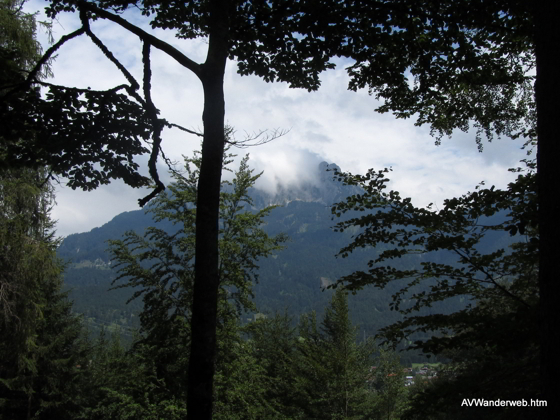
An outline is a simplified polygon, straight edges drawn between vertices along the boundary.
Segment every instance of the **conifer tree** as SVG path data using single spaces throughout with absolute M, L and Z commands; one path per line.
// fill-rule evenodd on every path
M 320 328 L 317 325 L 315 313 L 303 316 L 299 325 L 300 339 L 298 346 L 299 356 L 297 360 L 298 390 L 301 394 L 300 406 L 303 410 L 307 419 L 364 419 L 372 409 L 373 395 L 366 386 L 372 362 L 371 356 L 374 352 L 373 342 L 356 343 L 357 333 L 349 318 L 346 292 L 340 288 L 334 293 Z
M 296 360 L 296 346 L 297 340 L 295 329 L 292 325 L 292 318 L 286 313 L 277 314 L 273 317 L 260 319 L 250 323 L 245 329 L 248 334 L 253 345 L 255 357 L 259 366 L 264 369 L 265 379 L 265 396 L 272 410 L 275 414 L 273 418 L 279 420 L 284 419 L 288 420 L 302 418 L 303 412 L 298 406 L 297 402 L 300 398 L 297 385 L 298 367 Z
M 52 198 L 52 188 L 45 178 L 45 170 L 20 169 L 0 171 L 0 274 L 0 412 L 4 418 L 36 418 L 53 415 L 58 418 L 71 418 L 79 410 L 76 394 L 82 373 L 79 367 L 85 364 L 87 350 L 82 340 L 81 320 L 73 314 L 66 293 L 62 292 L 62 265 L 56 256 L 57 242 L 50 231 L 53 225 L 48 215 Z
M 52 230 L 54 226 L 49 214 L 54 198 L 53 189 L 49 181 L 49 169 L 36 163 L 33 168 L 12 168 L 0 167 L 0 417 L 4 419 L 49 418 L 71 419 L 79 410 L 79 391 L 87 349 L 81 337 L 81 322 L 72 312 L 66 293 L 62 292 L 62 265 L 56 256 L 57 241 Z M 0 5 L 0 107 L 10 107 L 3 96 L 10 85 L 20 82 L 40 58 L 41 48 L 35 37 L 37 25 L 34 15 L 23 13 L 21 0 L 3 0 Z M 2 144 L 21 142 L 21 138 L 5 138 L 9 131 L 0 136 Z M 46 76 L 50 71 L 47 65 L 41 75 Z

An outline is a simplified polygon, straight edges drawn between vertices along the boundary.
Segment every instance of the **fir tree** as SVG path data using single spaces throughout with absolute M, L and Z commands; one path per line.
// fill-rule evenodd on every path
M 373 395 L 366 386 L 372 362 L 371 356 L 374 352 L 373 342 L 356 343 L 357 333 L 349 318 L 346 291 L 339 289 L 333 295 L 331 303 L 319 328 L 314 313 L 301 318 L 299 329 L 300 333 L 298 365 L 297 370 L 299 372 L 298 385 L 302 397 L 300 404 L 305 413 L 305 419 L 363 419 L 371 409 Z
M 81 320 L 73 314 L 66 293 L 62 292 L 62 265 L 56 256 L 57 241 L 53 239 L 52 229 L 53 225 L 49 217 L 50 204 L 54 198 L 52 188 L 45 177 L 45 170 L 20 169 L 0 171 L 0 248 L 2 252 L 0 260 L 0 412 L 5 419 L 36 418 L 44 416 L 54 416 L 61 419 L 72 418 L 79 409 L 76 396 L 82 374 L 80 366 L 85 365 L 87 349 L 82 338 Z
M 270 318 L 263 318 L 249 324 L 245 329 L 249 336 L 252 343 L 257 364 L 265 371 L 265 396 L 274 415 L 269 418 L 279 420 L 284 419 L 289 420 L 302 418 L 303 414 L 297 403 L 300 398 L 297 385 L 298 379 L 298 366 L 296 362 L 296 346 L 297 340 L 295 329 L 292 325 L 292 318 L 285 313 L 281 315 L 277 314 Z

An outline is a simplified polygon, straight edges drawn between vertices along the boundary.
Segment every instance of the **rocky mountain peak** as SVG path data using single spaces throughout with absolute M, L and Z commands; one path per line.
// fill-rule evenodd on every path
M 270 205 L 285 205 L 292 201 L 315 202 L 329 206 L 336 202 L 341 201 L 350 195 L 359 193 L 358 188 L 353 186 L 346 186 L 335 178 L 335 172 L 340 171 L 340 167 L 336 164 L 323 161 L 319 164 L 311 181 L 305 181 L 298 184 L 278 184 L 275 194 L 256 189 L 251 194 L 253 198 L 255 207 L 260 208 Z

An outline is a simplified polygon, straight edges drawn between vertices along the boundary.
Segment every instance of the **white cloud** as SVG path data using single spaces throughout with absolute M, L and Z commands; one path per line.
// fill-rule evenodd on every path
M 53 219 L 57 221 L 56 228 L 57 236 L 68 236 L 69 234 L 87 231 L 105 224 L 118 214 L 125 211 L 138 210 L 138 199 L 146 195 L 149 191 L 134 189 L 127 186 L 121 181 L 117 181 L 108 186 L 89 192 L 74 190 L 64 186 L 57 187 L 57 203 L 52 212 Z
M 444 139 L 441 146 L 436 147 L 427 127 L 415 127 L 413 120 L 397 120 L 390 114 L 378 114 L 374 110 L 380 103 L 364 91 L 352 92 L 347 90 L 348 78 L 344 69 L 344 60 L 338 60 L 339 69 L 322 74 L 322 85 L 318 92 L 291 89 L 284 83 L 269 84 L 256 77 L 239 77 L 234 61 L 228 63 L 225 76 L 226 120 L 238 131 L 238 137 L 265 129 L 288 129 L 287 134 L 269 144 L 249 149 L 251 156 L 250 164 L 258 170 L 265 170 L 260 185 L 272 192 L 276 182 L 287 184 L 303 180 L 311 180 L 317 166 L 322 160 L 339 165 L 342 170 L 363 173 L 369 168 L 393 167 L 391 187 L 412 198 L 417 206 L 434 202 L 440 205 L 444 198 L 463 194 L 483 180 L 502 188 L 514 177 L 506 171 L 524 157 L 520 141 L 503 140 L 485 144 L 483 153 L 478 152 L 473 133 L 456 133 L 452 139 Z M 173 122 L 195 130 L 202 127 L 202 88 L 197 78 L 161 52 L 155 50 L 152 55 L 154 101 L 164 117 Z M 137 199 L 144 194 L 116 182 L 95 192 L 85 193 L 62 188 L 58 192 L 58 205 L 54 216 L 59 219 L 59 232 L 63 234 L 88 230 L 107 221 L 120 212 L 137 208 Z M 61 49 L 54 65 L 55 83 L 105 88 L 123 83 L 125 78 L 86 37 L 80 37 Z M 140 44 L 137 39 L 111 23 L 99 20 L 91 28 L 131 70 L 134 76 L 141 80 Z M 177 160 L 201 146 L 198 138 L 176 130 L 165 130 L 163 145 L 167 157 Z M 188 41 L 176 39 L 171 32 L 158 30 L 157 34 L 199 63 L 204 60 L 207 46 L 204 40 Z M 54 24 L 58 36 L 79 27 L 75 16 L 63 14 L 59 18 L 62 28 Z M 27 4 L 31 10 L 43 7 L 44 2 L 34 1 Z
M 250 165 L 258 172 L 264 171 L 262 176 L 257 182 L 256 187 L 264 190 L 272 194 L 275 193 L 278 185 L 286 187 L 308 183 L 314 184 L 318 182 L 318 175 L 317 168 L 322 159 L 320 155 L 309 150 L 295 147 L 285 147 L 282 143 L 282 137 L 275 142 L 258 147 L 264 149 L 258 153 L 251 153 Z

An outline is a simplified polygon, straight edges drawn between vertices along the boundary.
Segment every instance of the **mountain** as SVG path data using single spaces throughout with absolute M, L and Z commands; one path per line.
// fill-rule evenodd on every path
M 261 208 L 272 205 L 286 205 L 293 201 L 299 201 L 309 203 L 318 203 L 330 207 L 332 204 L 343 200 L 350 195 L 360 192 L 359 188 L 345 185 L 334 177 L 335 171 L 340 171 L 340 167 L 335 164 L 329 164 L 326 162 L 321 162 L 318 167 L 312 181 L 305 181 L 295 185 L 288 185 L 278 184 L 274 194 L 268 193 L 262 190 L 253 190 L 252 197 L 256 208 Z
M 331 208 L 332 204 L 360 191 L 357 187 L 347 186 L 333 178 L 333 171 L 339 167 L 322 162 L 319 166 L 314 180 L 295 186 L 279 186 L 274 194 L 259 190 L 252 190 L 251 195 L 255 209 L 274 204 L 278 205 L 265 220 L 264 229 L 271 235 L 285 233 L 291 238 L 283 250 L 259 262 L 259 283 L 254 285 L 255 301 L 260 312 L 271 314 L 287 310 L 296 320 L 301 314 L 315 310 L 320 317 L 331 298 L 332 290 L 325 288 L 341 277 L 357 270 L 366 270 L 368 261 L 375 257 L 375 249 L 363 248 L 344 259 L 335 257 L 338 251 L 349 243 L 356 231 L 334 232 L 331 227 L 338 221 L 333 219 Z M 76 311 L 84 314 L 92 327 L 101 325 L 138 326 L 137 316 L 142 307 L 141 301 L 126 302 L 133 292 L 130 288 L 108 291 L 116 274 L 111 268 L 110 257 L 106 250 L 107 240 L 120 238 L 125 231 L 132 230 L 141 233 L 155 222 L 143 210 L 121 213 L 108 223 L 87 233 L 70 235 L 62 243 L 58 251 L 59 256 L 70 263 L 65 274 L 65 284 L 70 288 Z M 388 309 L 392 294 L 397 290 L 397 285 L 391 284 L 383 290 L 369 287 L 349 298 L 349 304 L 352 320 L 360 329 L 360 335 L 372 336 L 382 327 L 401 319 L 399 314 Z M 447 312 L 455 310 L 465 304 L 456 299 L 439 306 L 437 310 Z M 403 259 L 400 263 L 410 265 L 419 264 L 421 256 L 416 255 Z M 169 231 L 176 229 L 171 223 L 159 222 L 156 226 Z M 449 258 L 442 254 L 439 258 L 443 260 Z
M 107 251 L 107 240 L 120 238 L 126 231 L 131 230 L 141 233 L 148 227 L 153 226 L 172 232 L 174 228 L 171 223 L 165 222 L 154 223 L 150 215 L 143 210 L 136 210 L 122 213 L 116 216 L 109 222 L 86 233 L 72 234 L 65 238 L 58 250 L 58 256 L 73 263 L 88 261 L 109 264 L 110 256 Z M 333 178 L 334 170 L 341 170 L 337 165 L 321 162 L 318 167 L 314 182 L 308 181 L 299 185 L 279 186 L 274 194 L 253 188 L 250 195 L 253 200 L 253 209 L 257 210 L 272 205 L 287 206 L 292 202 L 314 203 L 323 206 L 330 218 L 330 206 L 335 202 L 344 200 L 347 196 L 359 192 L 358 187 L 346 186 Z
M 330 207 L 334 203 L 360 191 L 356 187 L 346 186 L 333 178 L 334 170 L 340 170 L 338 166 L 322 162 L 318 167 L 314 180 L 295 186 L 279 186 L 274 195 L 254 188 L 251 192 L 254 210 L 270 205 L 279 205 L 266 219 L 264 229 L 271 235 L 286 233 L 290 238 L 284 249 L 267 259 L 259 261 L 260 282 L 254 287 L 256 304 L 261 312 L 270 313 L 287 310 L 296 317 L 305 312 L 317 310 L 320 314 L 330 299 L 331 291 L 323 289 L 342 275 L 350 273 L 360 266 L 364 269 L 369 257 L 366 253 L 346 259 L 334 258 L 338 250 L 350 241 L 350 233 L 334 233 L 331 228 L 334 224 Z M 141 302 L 134 301 L 126 306 L 126 302 L 133 291 L 126 289 L 108 291 L 116 274 L 111 268 L 110 256 L 107 250 L 108 239 L 118 239 L 129 229 L 141 234 L 147 227 L 154 225 L 170 232 L 177 228 L 170 223 L 162 222 L 154 224 L 149 213 L 140 210 L 122 213 L 104 225 L 85 233 L 71 235 L 64 239 L 58 250 L 58 255 L 69 264 L 65 274 L 65 282 L 75 303 L 75 310 L 84 314 L 92 325 L 116 323 L 123 326 L 137 325 L 136 315 L 141 309 Z M 363 324 L 367 334 L 372 334 L 379 326 L 378 322 Z M 363 312 L 359 308 L 364 297 L 355 298 L 356 314 Z M 361 319 L 366 317 L 355 315 Z

